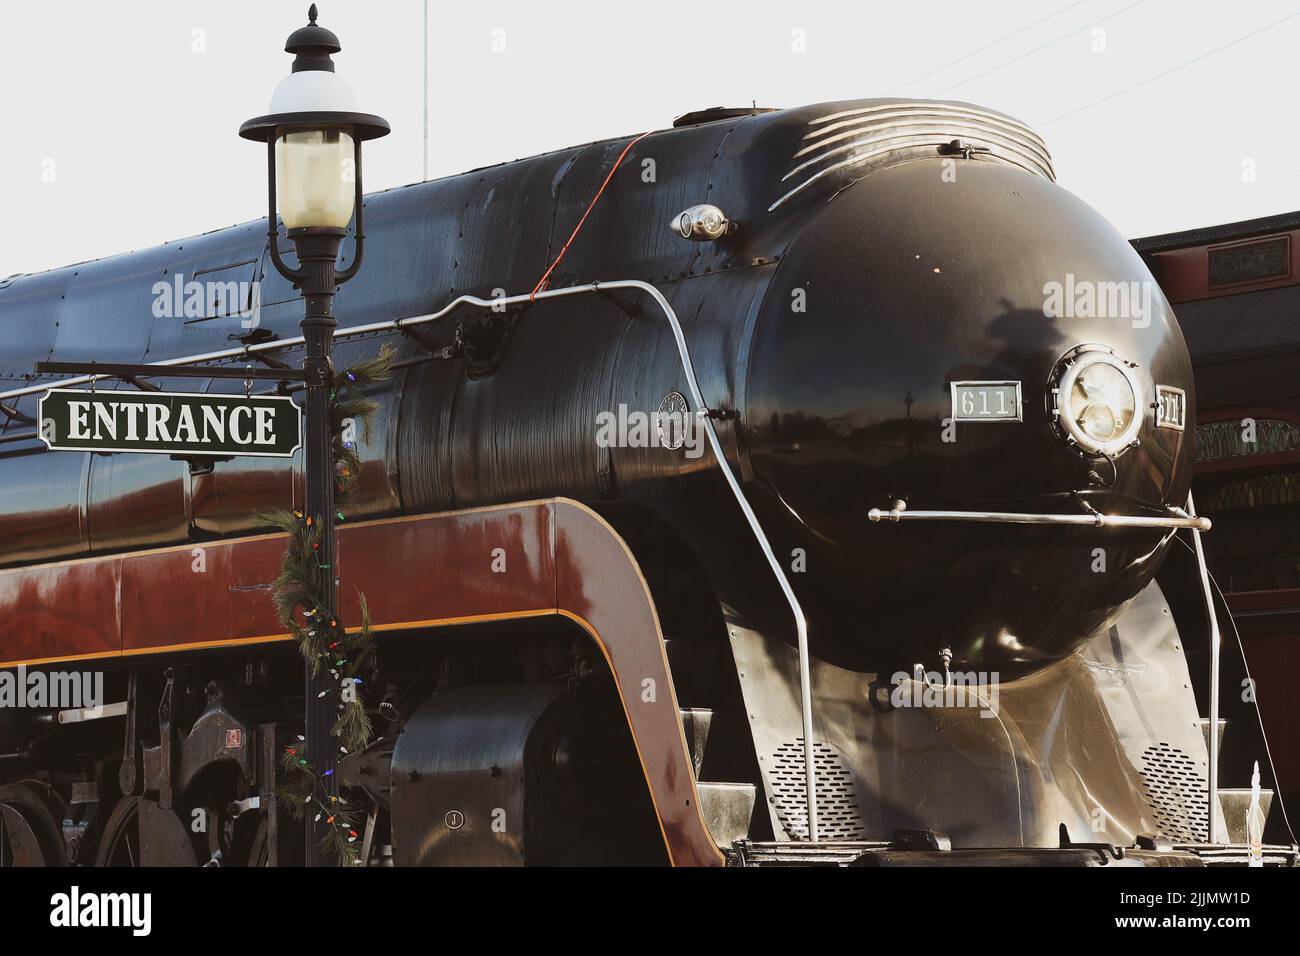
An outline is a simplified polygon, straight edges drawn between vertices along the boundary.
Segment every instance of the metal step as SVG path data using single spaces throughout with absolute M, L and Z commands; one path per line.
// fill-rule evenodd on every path
M 737 841 L 747 838 L 756 798 L 756 787 L 752 784 L 724 782 L 699 782 L 697 786 L 702 816 L 716 843 L 721 847 L 729 847 Z
M 712 725 L 713 710 L 705 708 L 681 708 L 679 712 L 684 730 L 688 749 L 691 758 L 693 773 L 698 781 L 700 778 L 710 729 Z
M 1226 829 L 1227 843 L 1244 844 L 1249 843 L 1247 827 L 1247 812 L 1249 808 L 1251 796 L 1251 788 L 1219 788 L 1219 797 Z M 1267 823 L 1274 793 L 1273 789 L 1260 789 L 1260 808 Z
M 1197 721 L 1203 735 L 1208 752 L 1210 745 L 1209 727 L 1210 723 L 1210 719 L 1206 717 L 1200 717 Z M 1218 724 L 1217 745 L 1219 754 L 1222 755 L 1224 733 L 1226 728 L 1227 722 L 1227 718 L 1218 718 Z

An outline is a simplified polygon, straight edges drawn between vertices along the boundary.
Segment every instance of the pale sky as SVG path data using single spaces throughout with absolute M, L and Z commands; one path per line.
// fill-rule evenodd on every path
M 1300 127 L 1290 95 L 1300 39 L 1300 0 L 1093 0 L 870 2 L 681 2 L 447 2 L 429 3 L 429 174 L 431 178 L 597 139 L 666 127 L 677 114 L 709 106 L 795 106 L 840 99 L 895 95 L 966 100 L 1014 115 L 1040 130 L 1054 156 L 1060 183 L 1099 209 L 1128 237 L 1300 210 Z M 288 72 L 287 33 L 306 22 L 307 0 L 28 0 L 0 5 L 0 101 L 4 143 L 0 153 L 0 278 L 143 247 L 261 216 L 266 203 L 263 147 L 237 138 L 239 123 L 264 112 L 275 84 Z M 320 0 L 320 23 L 339 34 L 344 50 L 335 60 L 366 110 L 386 116 L 395 132 L 366 148 L 367 192 L 422 178 L 422 0 Z

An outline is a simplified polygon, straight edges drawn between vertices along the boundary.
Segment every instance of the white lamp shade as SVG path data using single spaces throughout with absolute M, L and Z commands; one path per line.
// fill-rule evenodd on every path
M 355 112 L 357 108 L 356 98 L 349 84 L 336 73 L 322 70 L 303 70 L 291 73 L 280 82 L 273 94 L 269 110 L 271 114 L 330 111 L 341 112 Z
M 352 216 L 355 202 L 355 176 L 353 139 L 347 132 L 328 130 L 287 131 L 275 142 L 276 186 L 278 211 L 287 229 L 310 227 L 346 228 Z

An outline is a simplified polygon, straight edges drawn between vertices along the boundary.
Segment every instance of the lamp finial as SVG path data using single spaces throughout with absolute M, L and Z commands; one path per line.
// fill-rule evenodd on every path
M 287 40 L 285 48 L 287 52 L 295 54 L 295 60 L 292 66 L 292 71 L 315 70 L 334 72 L 334 65 L 331 59 L 331 54 L 339 52 L 341 46 L 336 35 L 316 23 L 318 12 L 314 2 L 308 9 L 309 24 L 294 31 Z

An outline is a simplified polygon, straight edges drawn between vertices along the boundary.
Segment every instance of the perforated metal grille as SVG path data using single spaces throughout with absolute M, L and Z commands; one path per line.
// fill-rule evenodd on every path
M 852 775 L 835 749 L 821 742 L 815 742 L 813 748 L 814 773 L 817 785 L 818 839 L 854 839 L 864 837 L 865 831 Z M 778 820 L 790 838 L 807 840 L 808 835 L 803 739 L 799 737 L 780 746 L 770 757 L 769 778 L 773 789 Z
M 1190 842 L 1207 840 L 1208 836 L 1208 781 L 1193 759 L 1181 749 L 1162 741 L 1147 748 L 1142 755 L 1143 765 L 1141 771 L 1146 798 L 1161 832 L 1171 838 Z

